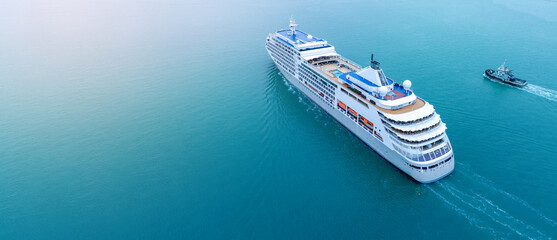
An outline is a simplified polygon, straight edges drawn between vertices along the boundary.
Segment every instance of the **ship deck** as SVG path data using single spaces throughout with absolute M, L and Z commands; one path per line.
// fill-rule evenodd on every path
M 382 112 L 390 114 L 400 114 L 412 111 L 420 108 L 424 106 L 425 102 L 421 99 L 417 98 L 415 103 L 396 110 L 385 109 L 380 107 L 366 99 L 362 97 L 351 89 L 347 83 L 343 84 L 339 81 L 338 76 L 333 72 L 339 71 L 343 74 L 354 71 L 359 71 L 360 67 L 339 57 L 333 57 L 321 57 L 317 59 L 312 59 L 307 62 L 316 70 L 320 72 L 329 79 L 345 89 L 363 101 L 373 106 L 378 109 Z M 396 92 L 394 93 L 398 96 Z

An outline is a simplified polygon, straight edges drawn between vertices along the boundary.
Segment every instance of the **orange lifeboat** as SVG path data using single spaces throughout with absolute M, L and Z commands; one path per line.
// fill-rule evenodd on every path
M 375 125 L 363 117 L 361 115 L 360 118 L 362 121 L 363 122 L 371 127 L 372 127 Z
M 346 110 L 346 105 L 342 102 L 339 101 L 338 104 L 342 109 Z
M 354 116 L 358 116 L 357 112 L 350 108 L 348 108 L 349 112 L 353 114 Z

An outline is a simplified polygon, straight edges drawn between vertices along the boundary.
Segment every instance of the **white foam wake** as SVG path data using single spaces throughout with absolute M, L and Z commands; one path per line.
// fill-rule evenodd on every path
M 557 91 L 549 89 L 539 86 L 532 84 L 528 84 L 528 85 L 520 89 L 538 96 L 548 99 L 548 100 L 557 101 Z
M 460 215 L 467 219 L 469 223 L 473 225 L 479 229 L 483 230 L 489 233 L 492 237 L 496 238 L 497 236 L 501 236 L 502 232 L 500 232 L 489 226 L 483 221 L 478 218 L 474 214 L 470 212 L 465 209 L 458 206 L 458 202 L 455 202 L 448 199 L 428 185 L 425 186 L 438 197 L 446 204 Z
M 537 226 L 527 222 L 524 217 L 520 217 L 513 214 L 509 210 L 498 204 L 492 199 L 487 198 L 486 195 L 482 194 L 471 188 L 462 189 L 449 182 L 439 182 L 432 186 L 426 186 L 446 204 L 460 215 L 466 218 L 470 224 L 480 229 L 485 231 L 494 238 L 509 238 L 518 237 L 530 239 L 551 239 L 551 237 Z M 482 184 L 483 189 L 492 193 L 494 189 L 502 198 L 497 201 L 513 200 L 519 203 L 526 208 L 531 210 L 548 224 L 554 227 L 555 222 L 541 213 L 541 212 L 515 196 L 497 188 L 489 183 L 482 176 L 475 176 L 480 182 L 489 184 Z
M 557 228 L 557 221 L 554 220 L 550 218 L 545 215 L 539 210 L 535 208 L 528 203 L 522 199 L 516 196 L 498 188 L 494 187 L 494 183 L 477 174 L 474 174 L 475 179 L 480 180 L 476 182 L 481 182 L 484 186 L 505 196 L 514 201 L 533 212 L 541 218 L 548 224 L 552 225 L 553 227 Z
M 440 183 L 441 187 L 451 195 L 463 204 L 476 211 L 481 216 L 487 217 L 493 221 L 493 223 L 500 225 L 508 231 L 516 233 L 519 236 L 531 239 L 546 239 L 549 237 L 539 230 L 514 216 L 489 199 L 471 189 L 458 190 L 456 187 L 449 183 Z

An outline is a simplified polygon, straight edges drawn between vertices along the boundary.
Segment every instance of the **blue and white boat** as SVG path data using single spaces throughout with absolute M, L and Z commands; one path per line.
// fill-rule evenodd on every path
M 454 169 L 453 149 L 445 132 L 446 127 L 432 105 L 415 95 L 411 88 L 411 81 L 405 80 L 401 85 L 386 76 L 380 66 L 379 62 L 374 60 L 372 54 L 370 65 L 365 68 L 343 57 L 335 51 L 334 47 L 326 41 L 295 29 L 297 25 L 291 18 L 289 29 L 271 33 L 266 39 L 266 49 L 280 71 L 289 82 L 380 155 L 389 162 L 419 182 L 428 183 L 436 181 L 450 174 Z
M 489 69 L 485 70 L 484 74 L 484 78 L 485 77 L 491 80 L 497 81 L 511 85 L 519 87 L 523 87 L 527 85 L 529 83 L 525 80 L 520 79 L 516 77 L 515 77 L 511 70 L 506 67 L 506 59 L 503 64 L 496 70 Z

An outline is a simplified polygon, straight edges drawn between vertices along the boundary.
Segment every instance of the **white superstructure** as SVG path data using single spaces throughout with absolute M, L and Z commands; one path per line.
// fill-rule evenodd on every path
M 378 62 L 373 60 L 372 54 L 370 66 L 364 68 L 336 53 L 335 48 L 326 41 L 295 29 L 296 25 L 291 18 L 289 30 L 281 30 L 269 35 L 266 40 L 266 48 L 274 62 L 289 82 L 388 161 L 419 182 L 426 183 L 435 181 L 451 173 L 454 168 L 454 159 L 451 145 L 445 132 L 446 127 L 432 105 L 415 95 L 411 89 L 411 82 L 407 80 L 401 85 L 386 77 Z

